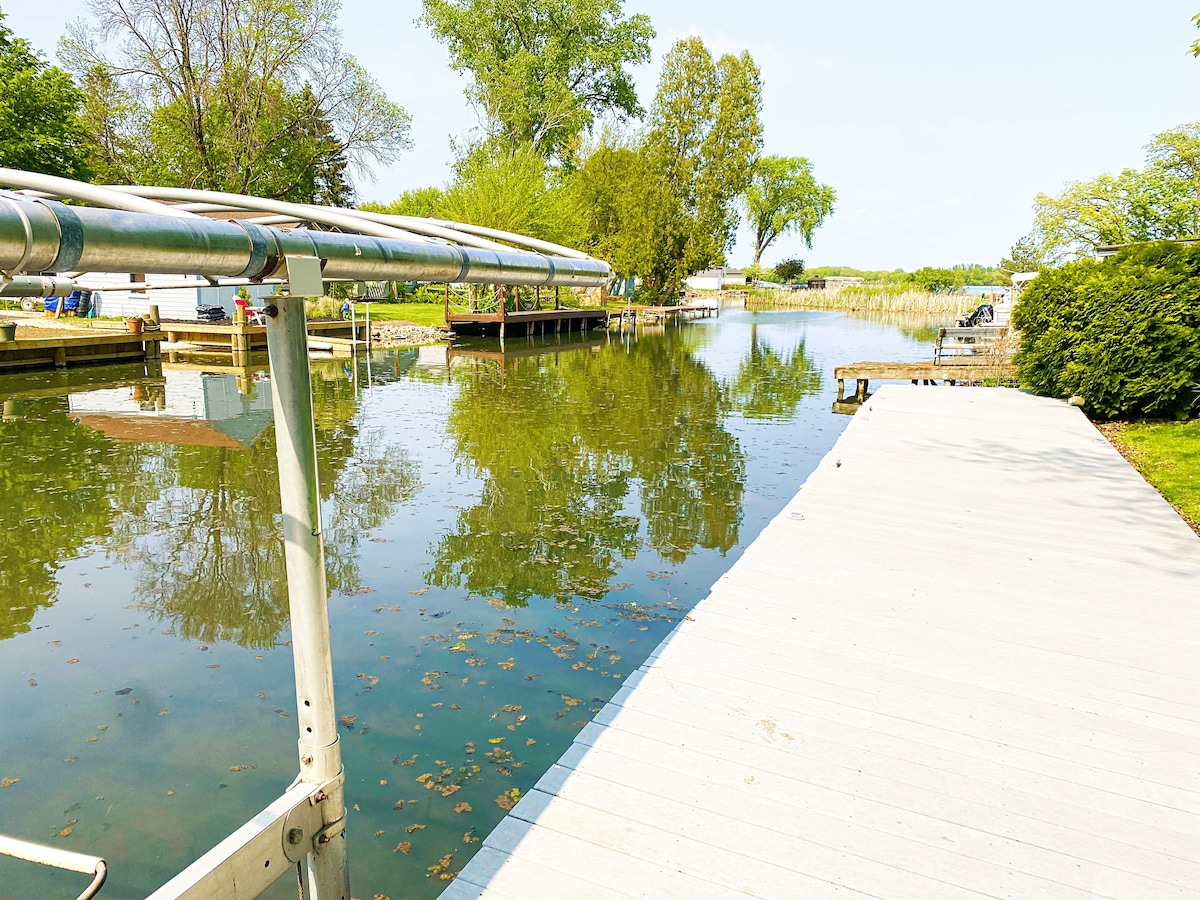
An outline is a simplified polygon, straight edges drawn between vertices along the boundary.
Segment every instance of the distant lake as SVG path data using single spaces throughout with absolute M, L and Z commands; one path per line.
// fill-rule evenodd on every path
M 448 853 L 457 872 L 505 813 L 497 798 L 529 790 L 591 718 L 794 493 L 850 420 L 831 413 L 833 365 L 861 360 L 929 358 L 928 332 L 834 313 L 726 311 L 720 318 L 642 331 L 507 342 L 479 341 L 314 362 L 312 379 L 323 498 L 337 701 L 347 782 L 349 856 L 355 897 L 434 898 L 447 884 L 426 871 Z M 284 791 L 297 772 L 295 709 L 268 373 L 169 366 L 147 378 L 127 369 L 71 376 L 94 382 L 53 387 L 51 375 L 1 379 L 0 478 L 0 777 L 16 780 L 0 791 L 2 832 L 108 859 L 107 899 L 145 897 Z M 67 897 L 83 887 L 79 877 L 0 858 L 5 897 Z M 295 884 L 285 876 L 267 896 L 295 897 Z

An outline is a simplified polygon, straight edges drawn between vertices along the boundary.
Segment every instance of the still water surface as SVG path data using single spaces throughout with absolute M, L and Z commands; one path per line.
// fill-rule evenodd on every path
M 572 738 L 795 492 L 849 420 L 831 413 L 833 365 L 861 359 L 918 359 L 929 355 L 923 334 L 830 312 L 735 313 L 643 334 L 510 343 L 504 355 L 494 342 L 376 353 L 369 360 L 314 362 L 312 379 L 324 510 L 336 690 L 347 779 L 349 850 L 354 896 L 434 897 L 520 795 L 564 752 Z M 0 755 L 0 832 L 108 858 L 108 898 L 143 897 L 282 793 L 296 772 L 294 697 L 268 377 L 168 368 L 163 378 L 20 392 L 12 378 L 0 382 L 6 417 L 0 431 Z M 74 896 L 80 878 L 0 859 L 0 897 Z M 269 896 L 296 896 L 286 877 Z

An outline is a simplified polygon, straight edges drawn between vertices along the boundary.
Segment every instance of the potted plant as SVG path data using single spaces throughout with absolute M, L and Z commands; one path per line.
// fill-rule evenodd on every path
M 145 325 L 145 321 L 141 316 L 131 317 L 133 316 L 124 318 L 126 325 L 130 333 L 138 334 L 143 331 Z

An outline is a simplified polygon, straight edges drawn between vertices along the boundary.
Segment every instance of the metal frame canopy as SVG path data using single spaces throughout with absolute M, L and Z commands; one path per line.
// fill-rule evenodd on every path
M 537 286 L 599 287 L 613 278 L 609 264 L 576 250 L 516 234 L 458 223 L 287 202 L 219 192 L 145 186 L 103 186 L 0 167 L 0 186 L 16 190 L 0 192 L 0 282 L 22 275 L 93 272 L 133 272 L 239 278 L 253 281 L 286 278 L 286 257 L 319 257 L 324 280 L 416 281 Z M 249 218 L 226 220 L 207 217 L 221 213 L 260 214 Z M 297 227 L 279 227 L 283 221 L 299 223 Z M 65 199 L 90 205 L 64 204 Z

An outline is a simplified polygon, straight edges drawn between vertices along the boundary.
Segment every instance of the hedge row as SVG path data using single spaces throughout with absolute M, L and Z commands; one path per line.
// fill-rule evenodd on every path
M 1160 242 L 1129 247 L 1110 259 L 1080 261 L 1040 274 L 1022 295 L 1013 312 L 1013 324 L 1022 334 L 1016 361 L 1023 385 L 1038 393 L 1057 397 L 1082 396 L 1090 413 L 1099 419 L 1186 418 L 1196 402 L 1192 386 L 1200 379 L 1200 246 Z

